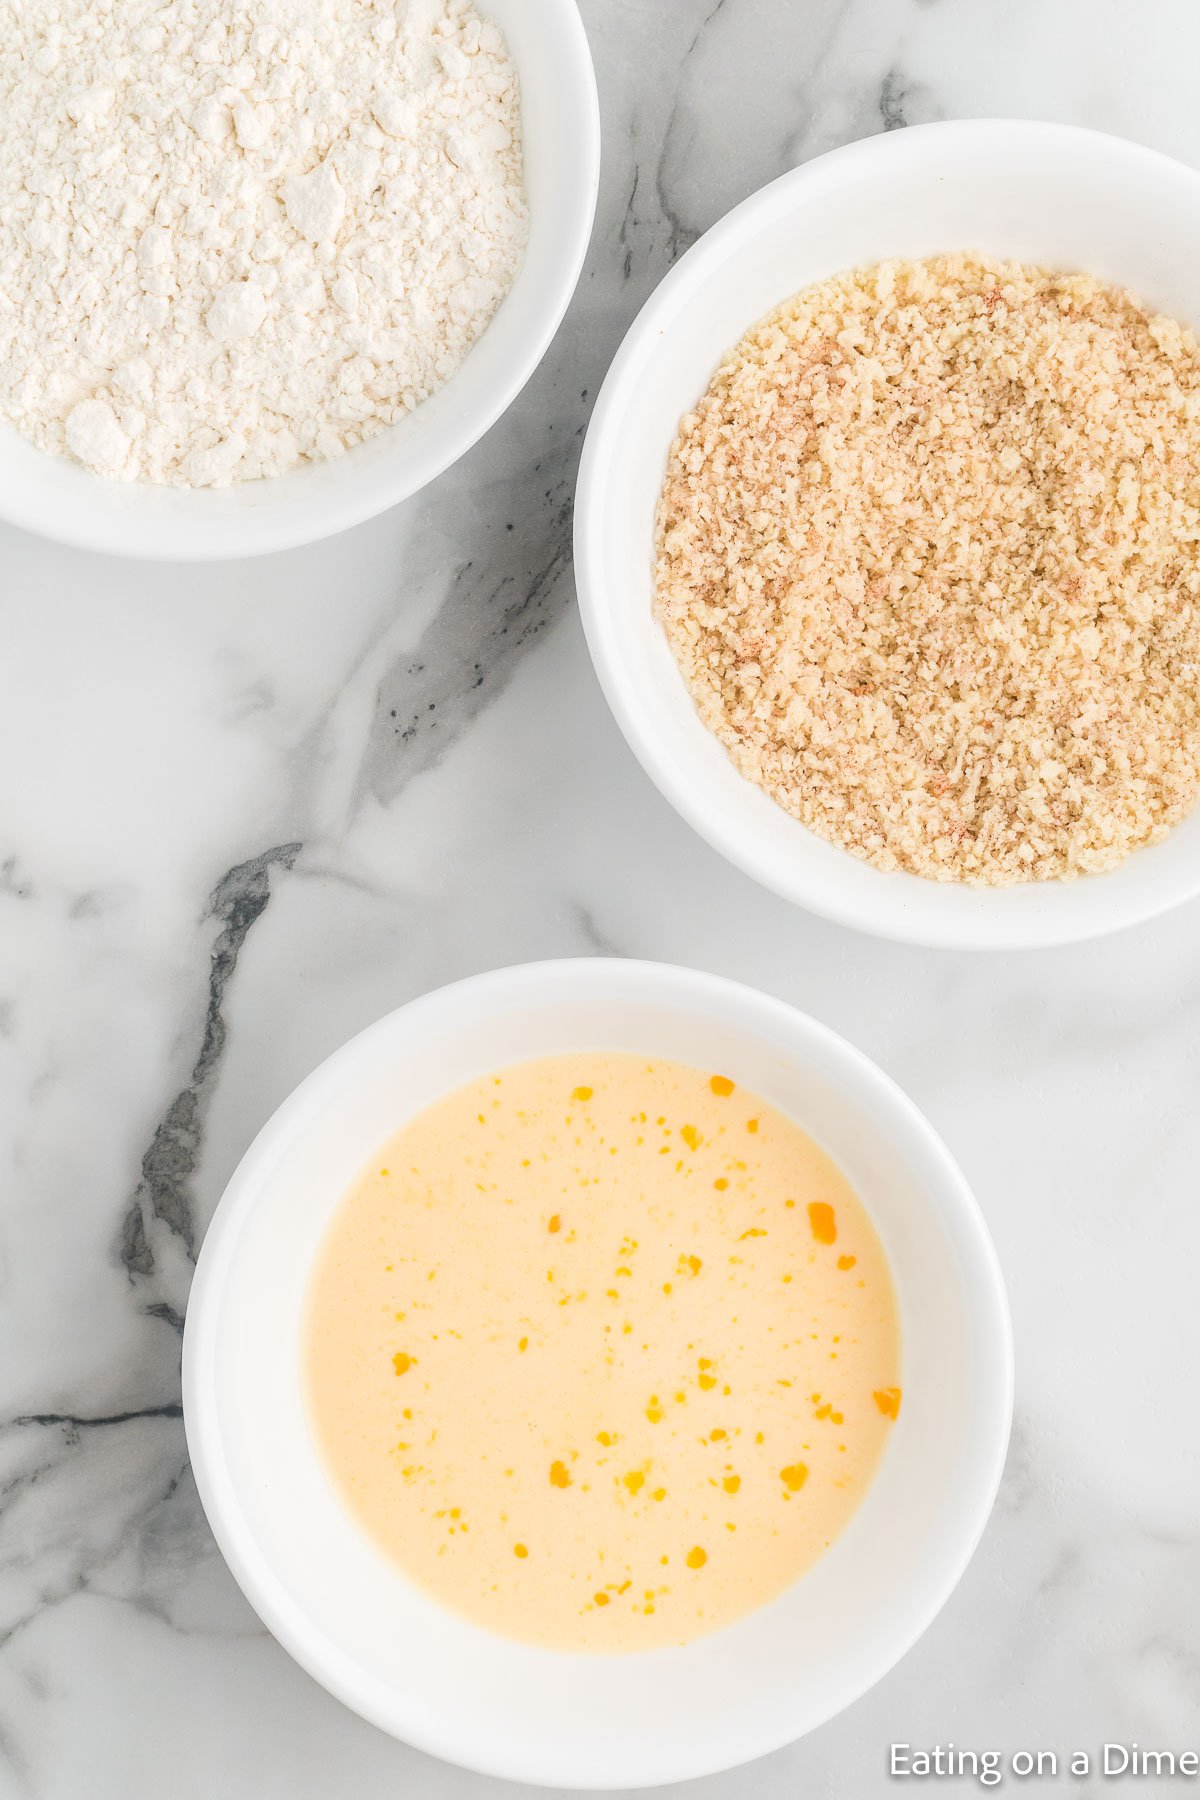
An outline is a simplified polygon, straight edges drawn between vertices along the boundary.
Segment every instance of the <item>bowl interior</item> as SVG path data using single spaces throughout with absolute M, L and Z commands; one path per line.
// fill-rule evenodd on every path
M 968 249 L 1069 270 L 1087 270 L 1132 289 L 1158 309 L 1200 327 L 1200 174 L 1124 140 L 1066 127 L 1014 122 L 966 122 L 915 128 L 860 142 L 786 175 L 733 211 L 689 253 L 656 292 L 631 330 L 599 400 L 584 457 L 577 508 L 577 572 L 588 637 L 608 699 L 635 751 L 664 794 L 708 841 L 769 887 L 818 912 L 881 935 L 956 946 L 1001 947 L 1085 938 L 1153 914 L 1200 890 L 1200 811 L 1161 844 L 1139 852 L 1110 874 L 1072 882 L 986 890 L 879 871 L 809 833 L 734 769 L 723 749 L 699 722 L 652 609 L 652 551 L 655 511 L 668 453 L 680 418 L 703 394 L 720 359 L 755 321 L 798 290 L 841 270 L 887 258 Z
M 278 550 L 334 533 L 383 511 L 425 485 L 467 450 L 512 401 L 542 357 L 570 299 L 590 236 L 598 178 L 599 138 L 594 76 L 575 0 L 478 0 L 479 10 L 502 28 L 520 81 L 530 235 L 526 255 L 511 291 L 453 379 L 408 417 L 338 459 L 299 467 L 278 477 L 209 491 L 103 481 L 70 460 L 43 455 L 7 424 L 0 423 L 0 517 L 63 542 L 129 556 L 185 560 L 234 557 Z
M 389 1731 L 455 1762 L 516 1778 L 582 1786 L 630 1786 L 675 1779 L 734 1764 L 802 1734 L 855 1697 L 890 1666 L 931 1618 L 962 1571 L 991 1505 L 1007 1438 L 1010 1376 L 1007 1315 L 990 1245 L 964 1182 L 926 1125 L 890 1082 L 840 1039 L 785 1006 L 728 983 L 656 966 L 593 962 L 508 971 L 445 990 L 382 1021 L 318 1070 L 265 1129 L 231 1183 L 205 1245 L 188 1319 L 184 1388 L 189 1439 L 201 1493 L 220 1544 L 253 1604 L 290 1651 L 340 1697 Z M 444 1091 L 507 1062 L 585 1047 L 650 1052 L 724 1070 L 799 1120 L 842 1165 L 870 1210 L 892 1262 L 902 1317 L 905 1404 L 877 1477 L 845 1534 L 820 1564 L 776 1602 L 729 1629 L 683 1648 L 615 1658 L 562 1654 L 510 1643 L 444 1611 L 380 1555 L 339 1504 L 308 1427 L 300 1354 L 302 1310 L 314 1255 L 332 1210 L 373 1146 Z

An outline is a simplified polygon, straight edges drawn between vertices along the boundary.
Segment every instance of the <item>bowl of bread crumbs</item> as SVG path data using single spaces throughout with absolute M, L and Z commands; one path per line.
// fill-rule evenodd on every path
M 576 567 L 585 628 L 602 686 L 630 744 L 665 796 L 717 850 L 781 895 L 837 921 L 905 941 L 956 947 L 1020 947 L 1089 938 L 1152 916 L 1200 892 L 1200 345 L 1200 174 L 1125 140 L 1052 124 L 978 120 L 920 127 L 850 145 L 786 175 L 736 208 L 680 261 L 636 320 L 601 392 L 585 449 L 576 514 Z

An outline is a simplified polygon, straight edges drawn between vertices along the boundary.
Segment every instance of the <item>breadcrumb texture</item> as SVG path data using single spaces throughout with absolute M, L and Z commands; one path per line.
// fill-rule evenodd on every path
M 1200 350 L 1191 332 L 1094 278 L 957 255 L 857 269 L 802 293 L 755 327 L 727 358 L 674 441 L 657 521 L 656 608 L 700 715 L 744 773 L 814 832 L 883 869 L 986 885 L 1068 878 L 1112 868 L 1134 849 L 1160 839 L 1190 810 L 1200 790 Z

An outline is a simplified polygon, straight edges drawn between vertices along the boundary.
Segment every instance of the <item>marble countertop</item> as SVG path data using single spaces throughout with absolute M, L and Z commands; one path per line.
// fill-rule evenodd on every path
M 898 1078 L 939 1127 L 978 1191 L 1009 1279 L 1018 1353 L 1017 1425 L 999 1504 L 969 1575 L 917 1649 L 862 1702 L 808 1740 L 747 1770 L 696 1785 L 697 1798 L 885 1795 L 888 1743 L 1057 1748 L 1200 1743 L 1200 1439 L 1197 1434 L 1200 917 L 1195 907 L 1106 943 L 1015 957 L 929 953 L 858 938 L 787 907 L 722 863 L 666 807 L 626 751 L 593 680 L 575 611 L 570 552 L 571 489 L 590 402 L 627 323 L 673 259 L 733 203 L 787 167 L 848 139 L 941 116 L 1007 114 L 1078 121 L 1137 137 L 1200 166 L 1200 7 L 1179 0 L 583 0 L 604 107 L 606 156 L 597 231 L 573 309 L 542 369 L 509 415 L 469 457 L 415 501 L 335 541 L 241 566 L 165 569 L 84 556 L 0 528 L 0 1152 L 0 1795 L 50 1800 L 317 1800 L 493 1800 L 505 1791 L 395 1744 L 328 1699 L 273 1643 L 241 1597 L 210 1538 L 188 1468 L 179 1405 L 180 1331 L 194 1255 L 223 1184 L 258 1125 L 299 1078 L 347 1036 L 406 998 L 465 973 L 529 958 L 603 952 L 680 961 L 761 984 L 842 1031 Z

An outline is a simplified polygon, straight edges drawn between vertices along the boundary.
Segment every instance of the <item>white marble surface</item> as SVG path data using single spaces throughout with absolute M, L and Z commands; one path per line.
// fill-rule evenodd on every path
M 710 1798 L 883 1795 L 888 1742 L 1057 1747 L 1200 1742 L 1200 1448 L 1197 1443 L 1200 934 L 1196 909 L 1098 946 L 995 959 L 924 953 L 860 939 L 790 910 L 720 863 L 661 803 L 622 744 L 593 682 L 575 614 L 569 551 L 570 491 L 589 403 L 626 323 L 673 258 L 736 200 L 789 165 L 852 137 L 940 116 L 1028 113 L 1126 132 L 1200 165 L 1200 7 L 1177 0 L 584 0 L 605 112 L 606 156 L 599 222 L 576 304 L 542 370 L 510 415 L 466 461 L 410 506 L 317 548 L 240 566 L 185 570 L 120 565 L 0 530 L 0 1072 L 0 1794 L 48 1800 L 172 1800 L 490 1799 L 494 1784 L 438 1765 L 364 1726 L 310 1682 L 259 1627 L 211 1543 L 188 1470 L 179 1411 L 179 1328 L 195 1249 L 227 1175 L 261 1120 L 319 1057 L 384 1010 L 448 978 L 519 959 L 597 951 L 680 960 L 749 980 L 798 1002 L 876 1056 L 929 1112 L 974 1181 L 1008 1273 L 1018 1345 L 1017 1431 L 1000 1502 L 980 1553 L 951 1604 L 903 1665 L 852 1711 L 792 1750 L 695 1789 Z

